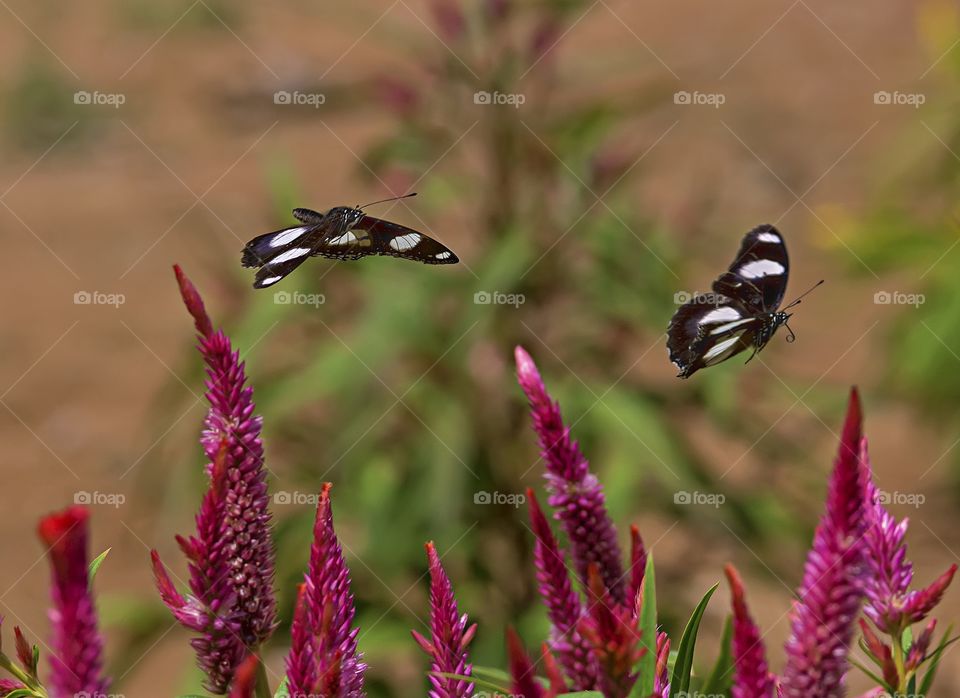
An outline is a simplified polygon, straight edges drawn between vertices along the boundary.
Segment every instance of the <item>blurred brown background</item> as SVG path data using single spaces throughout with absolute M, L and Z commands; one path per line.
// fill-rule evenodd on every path
M 313 492 L 329 478 L 361 605 L 361 646 L 376 671 L 370 689 L 377 694 L 422 695 L 424 662 L 405 635 L 427 612 L 421 542 L 436 537 L 465 609 L 481 623 L 477 662 L 496 664 L 504 621 L 518 618 L 531 645 L 541 632 L 523 508 L 482 509 L 471 498 L 479 490 L 517 491 L 539 482 L 535 444 L 512 373 L 511 350 L 519 341 L 533 354 L 600 472 L 622 533 L 636 521 L 657 555 L 665 619 L 672 633 L 729 559 L 742 569 L 776 669 L 781 663 L 790 599 L 825 491 L 846 390 L 856 382 L 864 395 L 874 465 L 881 489 L 914 497 L 891 508 L 912 518 L 908 543 L 922 584 L 958 558 L 954 387 L 960 348 L 948 313 L 930 318 L 931 303 L 954 304 L 949 284 L 960 260 L 952 214 L 958 26 L 953 3 L 675 2 L 504 3 L 512 14 L 496 27 L 483 2 L 193 2 L 0 1 L 0 231 L 4 244 L 0 435 L 5 451 L 0 612 L 40 641 L 46 639 L 47 567 L 33 532 L 38 515 L 67 505 L 81 492 L 123 496 L 121 505 L 93 504 L 94 550 L 113 549 L 96 579 L 117 693 L 156 697 L 197 690 L 187 638 L 156 603 L 146 554 L 155 546 L 183 574 L 171 537 L 190 530 L 202 487 L 196 438 L 203 414 L 200 366 L 169 267 L 180 262 L 246 356 L 265 420 L 272 490 Z M 743 231 L 775 221 L 788 238 L 793 266 L 788 299 L 822 277 L 828 282 L 796 310 L 794 346 L 779 337 L 746 369 L 736 360 L 681 384 L 667 359 L 662 334 L 676 291 L 703 289 L 732 257 Z M 422 196 L 377 212 L 430 232 L 457 251 L 464 264 L 434 269 L 383 258 L 339 266 L 320 260 L 304 265 L 282 288 L 325 294 L 319 307 L 289 308 L 267 291 L 255 294 L 238 262 L 243 241 L 286 224 L 291 204 L 323 209 L 402 193 L 414 185 Z M 309 506 L 277 506 L 283 606 L 306 556 Z M 707 667 L 728 605 L 725 589 L 710 606 L 697 664 Z M 685 511 L 671 500 L 676 491 L 725 492 L 730 506 Z M 476 104 L 469 85 L 526 96 L 521 107 Z M 521 308 L 476 305 L 475 292 L 524 293 Z M 960 692 L 960 663 L 948 652 L 937 695 Z M 926 295 L 920 307 L 874 302 L 877 292 Z M 904 380 L 915 357 L 929 362 L 931 379 Z M 270 657 L 274 672 L 281 672 L 286 630 L 279 630 Z M 321 99 L 323 104 L 276 104 L 277 91 Z M 960 596 L 952 590 L 940 615 L 945 624 L 960 612 Z M 503 181 L 524 194 L 499 211 Z

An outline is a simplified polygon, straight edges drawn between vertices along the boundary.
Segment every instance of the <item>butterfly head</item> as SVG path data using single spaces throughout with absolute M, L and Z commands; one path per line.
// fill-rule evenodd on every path
M 792 329 L 789 327 L 788 320 L 792 317 L 792 313 L 788 313 L 781 311 L 774 314 L 773 321 L 773 326 L 771 333 L 782 325 L 785 326 L 789 334 L 787 335 L 786 340 L 788 343 L 792 343 L 796 340 L 796 336 Z
M 344 207 L 336 207 L 330 210 L 326 215 L 335 218 L 339 218 L 345 221 L 347 225 L 347 229 L 354 227 L 362 219 L 365 214 L 361 207 Z

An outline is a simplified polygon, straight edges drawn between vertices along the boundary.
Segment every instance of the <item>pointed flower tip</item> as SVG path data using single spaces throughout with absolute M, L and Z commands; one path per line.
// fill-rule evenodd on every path
M 859 392 L 856 386 L 851 388 L 846 418 L 844 426 L 843 438 L 846 443 L 854 443 L 859 449 L 859 442 L 861 437 L 863 416 Z
M 69 532 L 77 525 L 84 525 L 89 517 L 89 512 L 84 506 L 76 505 L 59 512 L 53 513 L 42 518 L 38 526 L 39 535 L 48 548 L 52 548 L 60 546 Z
M 521 383 L 532 381 L 540 382 L 540 375 L 535 363 L 527 351 L 522 347 L 518 345 L 515 349 L 514 353 L 518 377 Z
M 198 333 L 204 337 L 210 337 L 213 333 L 212 323 L 206 311 L 202 298 L 194 285 L 185 274 L 179 265 L 175 264 L 173 267 L 182 298 L 189 313 L 193 316 Z

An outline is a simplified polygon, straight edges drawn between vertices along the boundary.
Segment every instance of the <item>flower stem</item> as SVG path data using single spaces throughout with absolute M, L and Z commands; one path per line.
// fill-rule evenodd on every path
M 257 671 L 255 689 L 255 698 L 272 698 L 273 694 L 270 688 L 264 664 L 261 660 L 257 666 Z

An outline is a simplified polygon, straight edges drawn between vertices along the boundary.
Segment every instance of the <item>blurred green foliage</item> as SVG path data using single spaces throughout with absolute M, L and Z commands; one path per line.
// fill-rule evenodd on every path
M 919 109 L 919 123 L 912 123 L 879 163 L 872 197 L 866 211 L 831 210 L 826 213 L 833 228 L 857 256 L 856 260 L 845 251 L 838 256 L 848 262 L 852 270 L 863 275 L 894 275 L 899 287 L 879 289 L 879 293 L 900 293 L 923 297 L 914 305 L 899 305 L 884 309 L 899 315 L 887 338 L 892 352 L 884 384 L 892 395 L 908 400 L 928 417 L 952 424 L 958 417 L 956 396 L 960 390 L 956 348 L 960 345 L 960 276 L 956 273 L 960 250 L 960 120 L 957 115 L 960 74 L 960 51 L 953 50 L 960 30 L 960 14 L 954 5 L 940 0 L 929 0 L 916 7 L 921 42 L 932 65 L 927 79 L 939 98 Z M 960 452 L 952 449 L 950 459 L 960 488 Z

